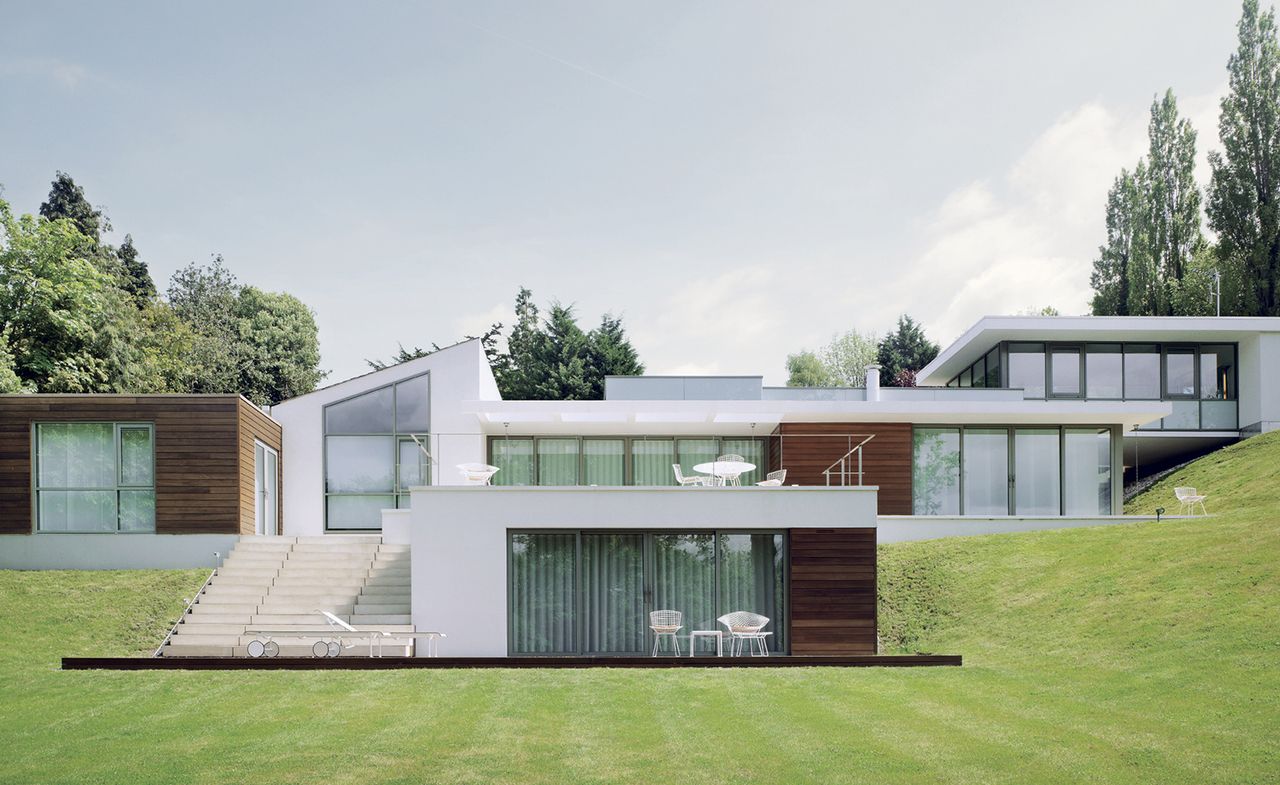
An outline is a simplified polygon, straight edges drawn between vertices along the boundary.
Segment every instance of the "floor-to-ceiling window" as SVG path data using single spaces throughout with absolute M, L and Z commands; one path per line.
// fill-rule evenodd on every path
M 1009 434 L 1006 428 L 970 428 L 963 430 L 963 508 L 966 515 L 1006 515 L 1009 509 Z
M 960 428 L 918 427 L 913 432 L 913 461 L 912 480 L 913 508 L 916 515 L 954 515 L 960 513 Z
M 509 625 L 511 654 L 636 654 L 649 652 L 653 640 L 648 625 L 648 612 L 660 609 L 679 610 L 683 615 L 682 637 L 695 630 L 718 630 L 717 617 L 733 611 L 749 611 L 769 617 L 770 650 L 786 652 L 786 536 L 783 532 L 639 531 L 512 532 L 509 536 Z
M 738 479 L 743 486 L 762 480 L 767 470 L 768 448 L 765 437 L 618 437 L 498 436 L 489 440 L 489 460 L 499 470 L 491 482 L 496 485 L 612 485 L 667 486 L 676 484 L 673 466 L 678 464 L 685 475 L 697 475 L 693 467 L 727 454 L 738 455 L 757 467 Z
M 1063 433 L 1063 510 L 1066 515 L 1110 515 L 1112 511 L 1112 460 L 1111 431 L 1107 428 L 1064 428 Z
M 1014 515 L 1056 515 L 1061 513 L 1060 433 L 1058 428 L 1017 428 L 1014 432 Z
M 150 423 L 75 423 L 40 423 L 35 426 L 36 453 L 35 458 L 36 529 L 42 532 L 150 532 L 155 530 L 155 465 L 154 430 Z
M 331 530 L 376 529 L 381 528 L 381 509 L 408 506 L 408 489 L 414 485 L 430 484 L 430 465 L 421 448 L 426 445 L 430 428 L 429 374 L 421 374 L 329 405 L 324 408 L 324 430 L 325 526 Z

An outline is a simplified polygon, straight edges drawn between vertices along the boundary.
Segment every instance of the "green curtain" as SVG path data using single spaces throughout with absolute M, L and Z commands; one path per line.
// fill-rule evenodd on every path
M 764 478 L 765 471 L 765 453 L 763 440 L 759 438 L 746 438 L 744 439 L 723 439 L 721 443 L 720 454 L 735 454 L 743 456 L 747 462 L 754 464 L 758 468 L 740 476 L 740 482 L 743 486 L 752 485 Z
M 537 484 L 545 486 L 573 486 L 578 484 L 579 442 L 576 438 L 538 438 L 536 442 L 537 464 Z
M 672 467 L 675 462 L 675 453 L 673 440 L 632 440 L 631 445 L 632 457 L 633 485 L 640 486 L 667 486 L 676 484 Z
M 540 654 L 573 653 L 577 650 L 574 628 L 576 535 L 571 533 L 538 534 L 512 534 L 511 539 L 511 576 L 510 581 L 511 649 L 514 654 Z
M 700 474 L 692 467 L 702 463 L 714 461 L 719 456 L 719 439 L 677 439 L 677 446 L 678 458 L 683 473 L 687 476 L 692 476 Z
M 509 486 L 533 485 L 534 481 L 533 472 L 533 439 L 521 438 L 512 439 L 502 438 L 491 441 L 491 464 L 500 469 L 490 482 L 494 485 Z
M 641 653 L 645 647 L 647 628 L 644 605 L 644 583 L 643 534 L 582 534 L 582 603 L 584 651 L 588 653 Z
M 585 439 L 581 442 L 584 461 L 584 485 L 620 486 L 625 484 L 624 440 L 619 439 Z
M 682 611 L 683 615 L 683 635 L 695 630 L 717 630 L 715 595 L 715 559 L 714 534 L 679 534 L 654 533 L 653 538 L 653 610 L 665 609 Z
M 771 651 L 786 651 L 784 567 L 785 557 L 785 540 L 782 534 L 745 534 L 720 534 L 719 539 L 720 572 L 719 576 L 720 614 L 738 611 L 748 611 L 764 615 L 772 620 L 764 630 L 773 633 L 768 640 Z

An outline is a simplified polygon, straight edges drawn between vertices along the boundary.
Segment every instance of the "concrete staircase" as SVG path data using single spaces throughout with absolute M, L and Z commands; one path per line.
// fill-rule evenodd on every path
M 384 545 L 377 535 L 331 535 L 312 537 L 242 537 L 176 629 L 159 656 L 171 657 L 246 656 L 246 644 L 260 636 L 245 633 L 246 629 L 306 630 L 327 629 L 327 623 L 317 610 L 329 611 L 361 630 L 381 630 L 388 633 L 413 631 L 410 614 L 410 554 L 408 545 Z M 316 638 L 276 637 L 282 656 L 311 656 Z M 413 654 L 412 638 L 383 638 L 382 653 L 387 656 Z M 354 639 L 355 648 L 343 650 L 343 656 L 363 656 L 369 653 L 368 638 Z

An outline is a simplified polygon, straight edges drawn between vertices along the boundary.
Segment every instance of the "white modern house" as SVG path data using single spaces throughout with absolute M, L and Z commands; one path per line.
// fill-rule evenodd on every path
M 255 623 L 302 624 L 301 615 L 326 602 L 354 621 L 447 632 L 453 654 L 484 656 L 632 654 L 649 649 L 648 611 L 680 608 L 687 631 L 713 631 L 721 614 L 744 609 L 772 618 L 770 651 L 799 655 L 875 652 L 875 543 L 893 540 L 1120 522 L 1124 481 L 1280 424 L 1280 318 L 988 317 L 980 321 L 919 374 L 919 388 L 883 388 L 873 367 L 862 389 L 767 388 L 760 377 L 611 377 L 598 401 L 503 401 L 478 340 L 468 341 L 280 403 L 264 414 L 242 400 L 193 396 L 0 396 L 0 482 L 17 491 L 0 504 L 0 568 L 209 565 L 208 551 L 233 552 L 222 572 L 225 605 L 202 602 L 192 614 L 245 634 Z M 234 644 L 188 634 L 189 653 L 240 653 L 245 635 L 228 632 Z M 348 583 L 325 592 L 315 564 L 337 565 Z M 497 468 L 488 484 L 476 484 L 468 463 Z M 344 553 L 365 560 L 358 571 L 345 570 Z M 317 589 L 303 598 L 285 585 Z

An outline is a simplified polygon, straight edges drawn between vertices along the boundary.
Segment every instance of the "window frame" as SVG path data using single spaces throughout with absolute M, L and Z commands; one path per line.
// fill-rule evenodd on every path
M 585 453 L 581 444 L 586 441 L 621 441 L 623 445 L 623 484 L 619 486 L 596 486 L 601 487 L 635 487 L 633 443 L 646 441 L 669 442 L 673 444 L 674 457 L 679 461 L 678 441 L 716 440 L 717 444 L 716 455 L 723 454 L 725 440 L 755 440 L 761 445 L 762 463 L 754 470 L 761 478 L 767 473 L 771 458 L 772 440 L 771 435 L 677 434 L 660 434 L 642 435 L 612 434 L 572 435 L 540 434 L 498 435 L 488 435 L 485 449 L 486 461 L 496 466 L 493 444 L 506 441 L 530 441 L 532 450 L 531 459 L 531 475 L 534 481 L 528 485 L 511 487 L 539 487 L 537 480 L 539 475 L 537 441 L 543 439 L 578 439 L 578 468 L 576 485 L 567 487 L 592 487 L 584 483 L 586 476 Z
M 151 491 L 153 504 L 156 500 L 156 454 L 155 423 L 150 421 L 116 421 L 95 419 L 91 420 L 37 420 L 30 423 L 31 456 L 30 461 L 31 516 L 32 533 L 51 535 L 76 534 L 131 535 L 156 533 L 156 522 L 154 512 L 152 518 L 152 527 L 148 530 L 122 530 L 120 516 L 121 492 Z M 114 485 L 98 487 L 68 486 L 42 486 L 40 479 L 40 428 L 47 425 L 103 425 L 112 427 L 114 471 Z M 75 530 L 61 531 L 42 529 L 40 525 L 40 495 L 42 491 L 57 492 L 112 492 L 115 497 L 115 528 L 110 531 Z M 122 451 L 123 447 L 122 434 L 123 430 L 146 430 L 149 435 L 151 472 L 151 484 L 124 484 L 122 473 L 123 466 Z

